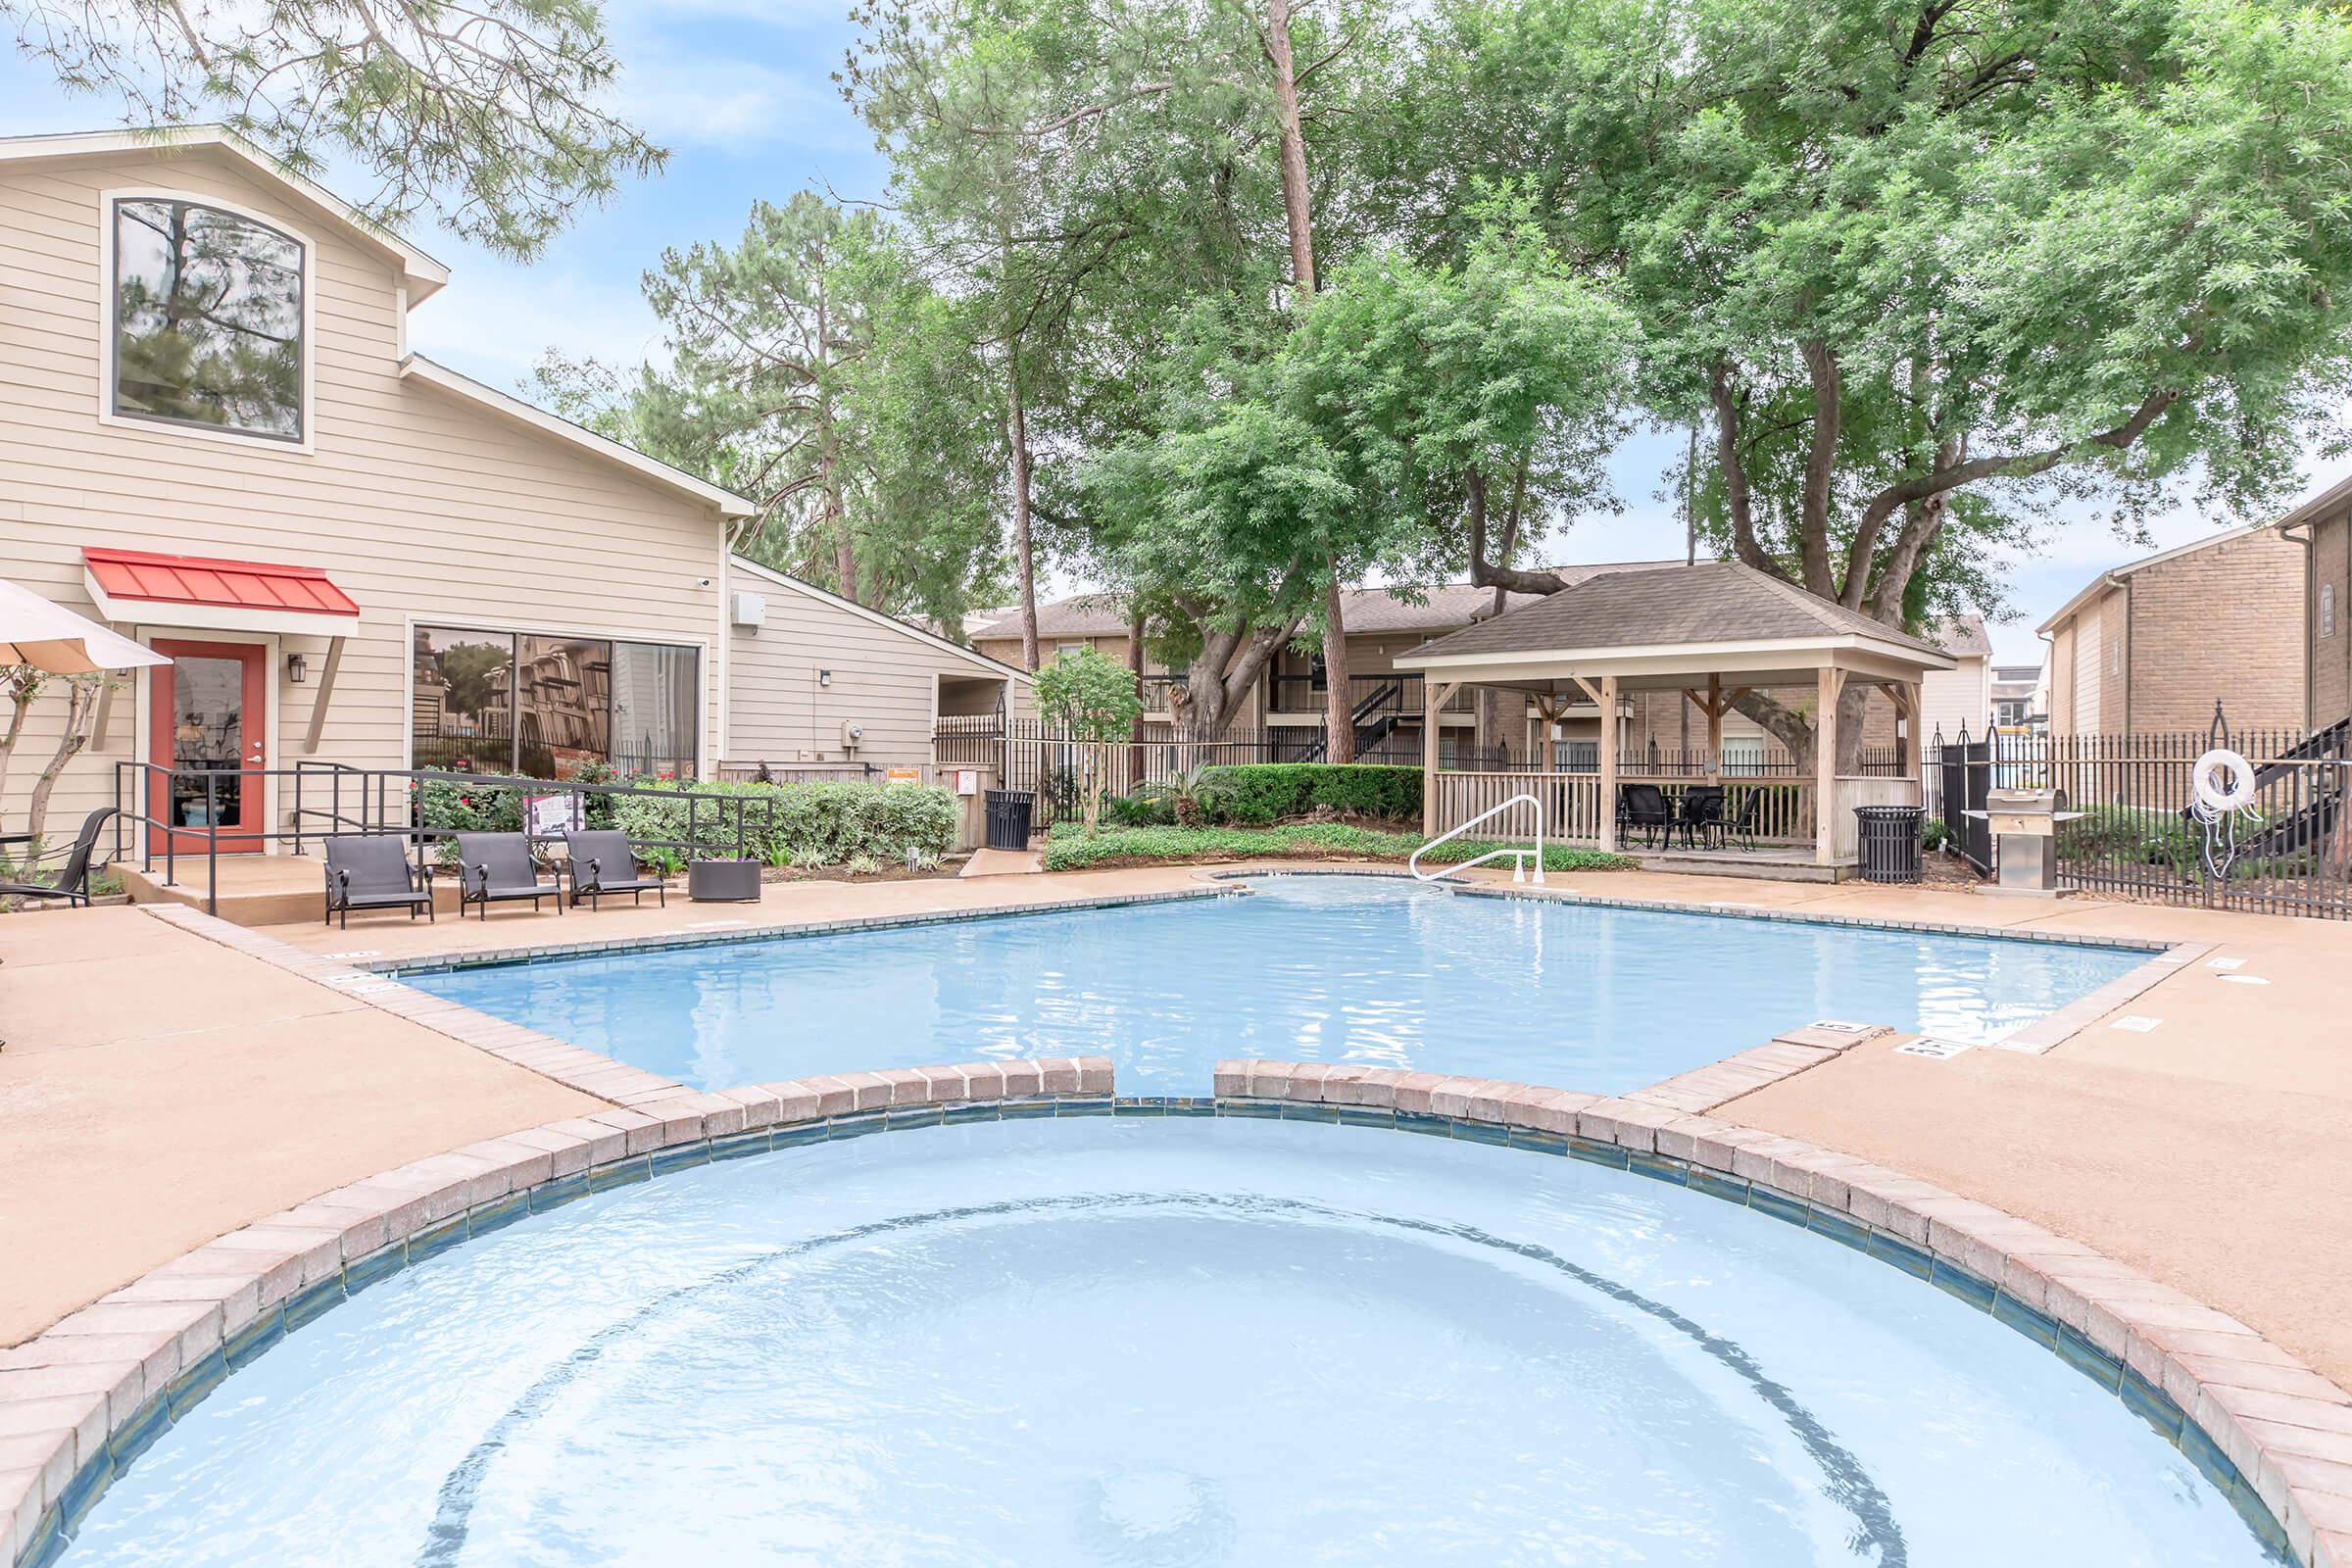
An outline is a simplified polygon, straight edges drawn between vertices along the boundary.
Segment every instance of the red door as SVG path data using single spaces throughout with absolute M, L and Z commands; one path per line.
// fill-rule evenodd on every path
M 174 662 L 150 671 L 150 760 L 172 773 L 150 772 L 148 815 L 168 825 L 175 854 L 205 854 L 208 824 L 218 831 L 219 853 L 257 853 L 264 847 L 265 780 L 260 771 L 269 765 L 266 714 L 266 646 L 155 639 L 151 646 Z M 166 830 L 150 829 L 155 852 L 165 851 Z

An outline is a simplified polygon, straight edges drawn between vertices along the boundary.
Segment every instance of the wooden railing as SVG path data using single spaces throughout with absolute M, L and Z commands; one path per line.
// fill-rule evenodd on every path
M 1914 778 L 1841 775 L 1836 779 L 1837 807 L 1833 819 L 1834 853 L 1838 859 L 1854 858 L 1858 854 L 1858 824 L 1853 808 L 1871 806 L 1920 806 L 1921 798 L 1920 782 Z
M 1602 804 L 1597 774 L 1446 770 L 1432 776 L 1437 799 L 1436 831 L 1441 833 L 1520 793 L 1534 794 L 1544 803 L 1545 837 L 1572 844 L 1594 845 L 1600 843 Z M 1814 841 L 1816 785 L 1811 779 L 1724 777 L 1714 781 L 1725 789 L 1725 818 L 1738 819 L 1751 794 L 1759 796 L 1755 836 L 1760 841 L 1806 844 Z M 1698 782 L 1687 777 L 1629 772 L 1620 775 L 1620 784 L 1655 784 L 1679 812 L 1681 793 Z M 1496 838 L 1533 836 L 1533 813 L 1523 808 L 1496 817 L 1489 827 Z M 1917 791 L 1909 780 L 1849 780 L 1857 785 L 1901 785 Z

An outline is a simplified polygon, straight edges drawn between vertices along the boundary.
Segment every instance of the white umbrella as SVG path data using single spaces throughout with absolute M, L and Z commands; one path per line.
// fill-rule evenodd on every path
M 170 659 L 9 581 L 0 580 L 0 664 L 23 663 L 53 673 L 77 674 L 172 663 Z

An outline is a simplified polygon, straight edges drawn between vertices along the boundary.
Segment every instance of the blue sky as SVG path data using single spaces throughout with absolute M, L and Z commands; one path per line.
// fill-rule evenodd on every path
M 663 176 L 631 186 L 557 240 L 543 259 L 528 269 L 500 261 L 434 228 L 411 236 L 453 269 L 453 284 L 412 315 L 411 339 L 420 351 L 503 388 L 514 389 L 546 348 L 631 362 L 655 347 L 655 326 L 639 292 L 639 278 L 666 247 L 737 237 L 750 202 L 811 186 L 854 200 L 885 197 L 887 171 L 831 79 L 852 38 L 844 0 L 613 0 L 608 11 L 627 109 L 673 157 Z M 1581 521 L 1546 551 L 1553 559 L 1598 561 L 1680 556 L 1683 536 L 1672 504 L 1656 496 L 1664 467 L 1682 449 L 1681 433 L 1637 435 L 1618 452 L 1614 466 L 1623 514 Z M 2095 574 L 2145 553 L 2090 520 L 2054 528 L 2028 558 L 2002 563 L 2017 618 L 1992 628 L 1998 659 L 2037 663 L 2041 649 L 2031 628 Z M 36 66 L 0 55 L 0 135 L 101 127 L 115 123 L 119 114 L 105 99 L 66 96 Z M 2189 543 L 2234 521 L 2201 514 L 2185 497 L 2152 528 L 2157 549 Z M 2352 474 L 2350 460 L 2306 465 L 2313 488 Z

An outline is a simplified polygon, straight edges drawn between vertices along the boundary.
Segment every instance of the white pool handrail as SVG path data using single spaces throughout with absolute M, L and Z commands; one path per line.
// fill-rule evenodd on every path
M 1531 793 L 1520 793 L 1481 812 L 1440 836 L 1421 844 L 1408 858 L 1408 872 L 1418 881 L 1431 882 L 1455 872 L 1506 856 L 1514 858 L 1513 882 L 1527 882 L 1527 860 L 1532 853 L 1535 868 L 1534 883 L 1544 884 L 1544 812 L 1542 801 Z M 1418 861 L 1425 853 L 1449 841 L 1501 812 L 1523 804 L 1534 808 L 1536 826 L 1534 850 L 1506 847 L 1493 850 L 1472 859 L 1444 866 L 1429 874 L 1418 871 Z

